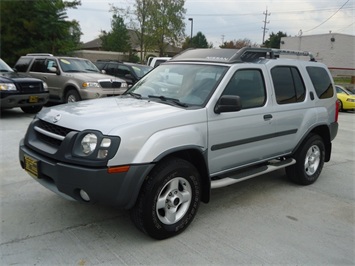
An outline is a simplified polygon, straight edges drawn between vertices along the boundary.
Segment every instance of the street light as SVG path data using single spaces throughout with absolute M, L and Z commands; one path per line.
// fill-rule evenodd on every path
M 187 20 L 191 21 L 191 33 L 190 42 L 190 46 L 192 44 L 193 30 L 193 18 L 190 18 Z

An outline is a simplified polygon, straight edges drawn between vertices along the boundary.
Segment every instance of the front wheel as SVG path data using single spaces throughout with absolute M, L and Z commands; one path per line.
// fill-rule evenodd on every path
M 142 231 L 156 239 L 164 239 L 178 234 L 188 227 L 194 218 L 198 209 L 200 201 L 201 193 L 200 177 L 198 172 L 194 166 L 185 160 L 177 158 L 169 158 L 159 163 L 147 178 L 142 187 L 140 194 L 134 207 L 131 211 L 131 217 L 135 225 Z
M 311 134 L 303 143 L 295 154 L 296 164 L 293 165 L 286 168 L 286 172 L 289 177 L 295 182 L 302 185 L 309 185 L 315 182 L 318 178 L 322 170 L 324 164 L 325 158 L 325 148 L 323 140 L 319 135 Z
M 65 98 L 65 102 L 67 103 L 80 101 L 81 99 L 80 95 L 79 94 L 76 90 L 71 89 L 66 93 Z

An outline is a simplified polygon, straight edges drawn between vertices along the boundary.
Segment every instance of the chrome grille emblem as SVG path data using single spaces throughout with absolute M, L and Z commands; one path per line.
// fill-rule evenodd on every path
M 61 118 L 61 114 L 57 114 L 57 115 L 53 117 L 53 123 L 57 123 Z

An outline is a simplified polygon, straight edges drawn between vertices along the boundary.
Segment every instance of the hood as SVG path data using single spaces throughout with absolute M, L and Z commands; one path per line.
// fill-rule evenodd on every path
M 34 78 L 33 78 L 27 75 L 18 73 L 16 72 L 0 72 L 0 81 L 7 82 L 13 82 L 19 80 L 23 81 L 25 79 L 28 81 L 35 81 L 37 82 L 41 80 Z
M 89 81 L 108 80 L 115 80 L 121 82 L 126 82 L 126 81 L 120 78 L 113 76 L 100 73 L 95 73 L 89 72 L 91 73 L 82 72 L 78 73 L 72 72 L 74 73 L 65 73 L 65 76 L 70 77 L 74 77 L 77 79 L 85 81 Z
M 87 129 L 94 129 L 99 130 L 104 134 L 109 134 L 113 129 L 124 125 L 127 126 L 134 124 L 148 123 L 151 121 L 163 118 L 166 119 L 170 116 L 173 116 L 180 112 L 186 112 L 186 110 L 176 107 L 144 99 L 138 99 L 125 97 L 121 96 L 122 97 L 111 97 L 65 104 L 43 109 L 37 116 L 37 117 L 50 123 L 55 123 L 56 125 L 80 131 Z

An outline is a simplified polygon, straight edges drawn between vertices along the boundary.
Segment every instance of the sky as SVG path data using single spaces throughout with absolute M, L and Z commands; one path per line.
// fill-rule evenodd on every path
M 202 32 L 210 43 L 216 48 L 224 42 L 241 39 L 249 39 L 252 43 L 261 44 L 263 40 L 263 28 L 266 28 L 264 40 L 268 39 L 271 33 L 283 32 L 290 36 L 324 34 L 328 32 L 355 35 L 355 0 L 185 0 L 186 15 L 184 20 L 186 36 L 191 36 L 191 25 L 194 36 L 198 32 Z M 134 7 L 135 0 L 81 0 L 82 5 L 75 9 L 67 9 L 68 20 L 79 20 L 82 33 L 81 41 L 85 43 L 99 37 L 102 30 L 111 31 L 111 21 L 113 13 L 109 11 L 111 5 L 121 8 Z M 189 17 L 193 19 L 191 24 Z

